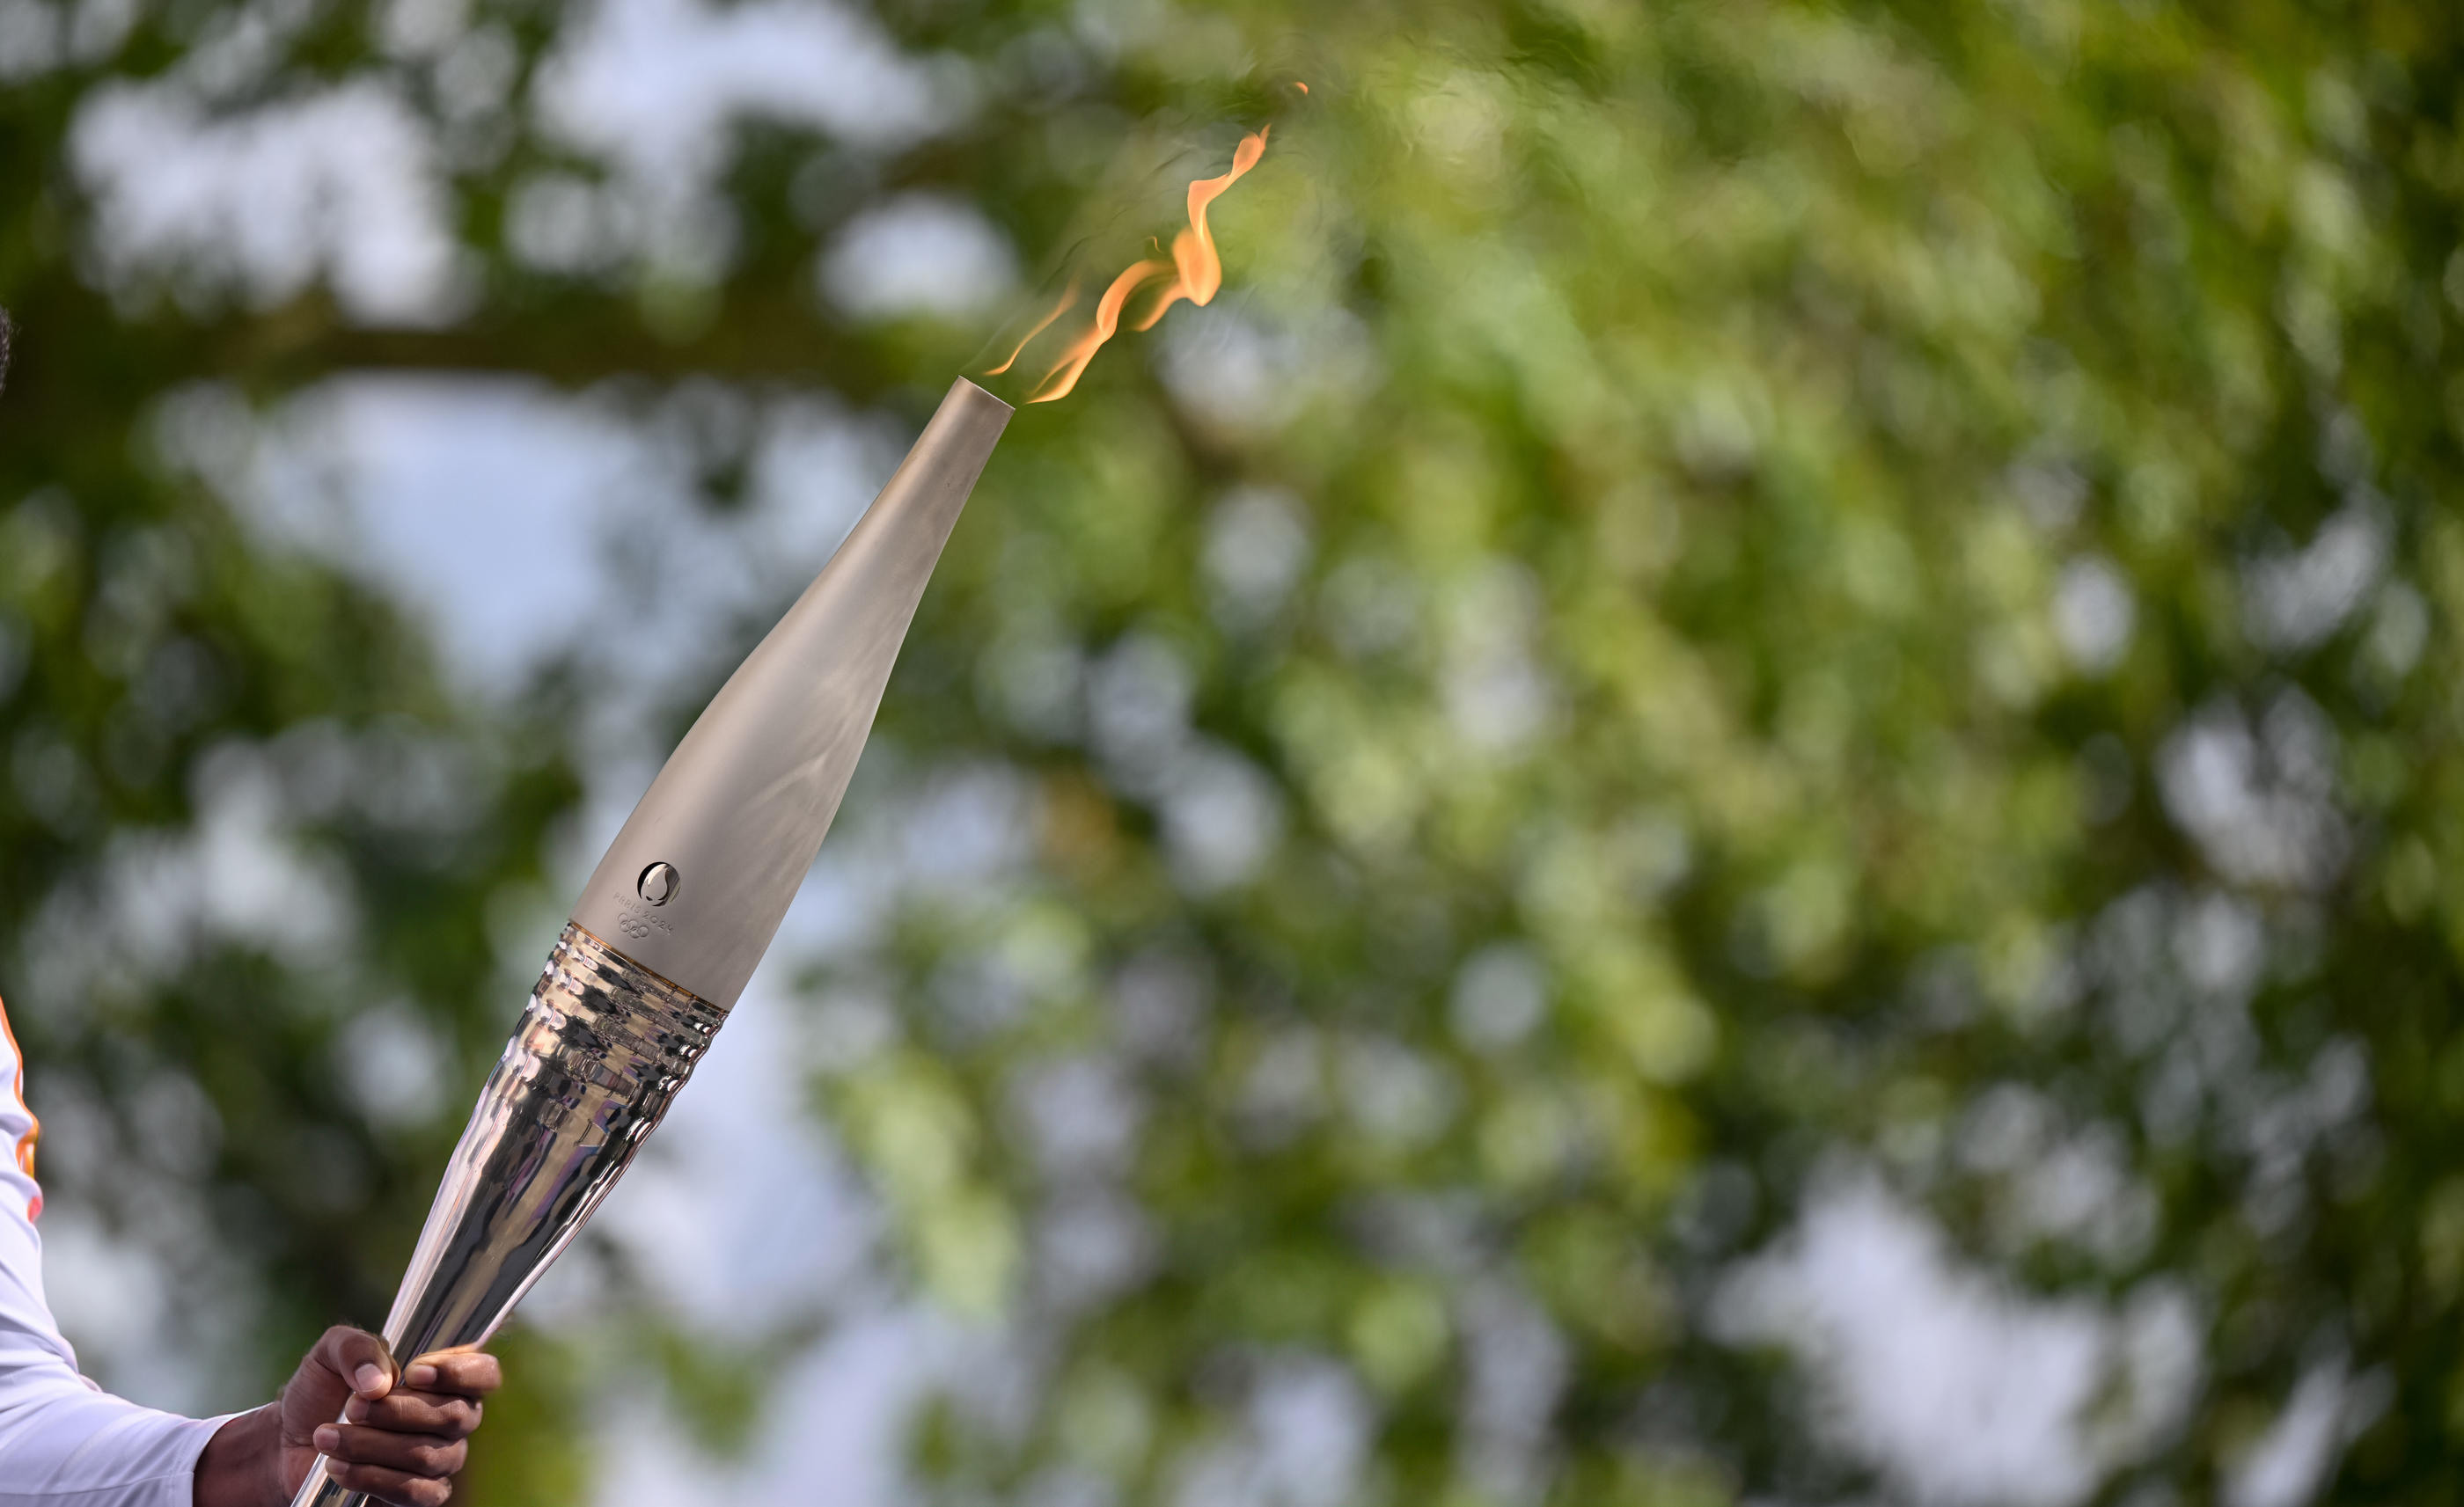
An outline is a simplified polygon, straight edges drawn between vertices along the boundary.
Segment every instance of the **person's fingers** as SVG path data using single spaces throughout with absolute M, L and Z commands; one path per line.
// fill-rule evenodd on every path
M 431 1435 L 404 1433 L 363 1426 L 328 1424 L 316 1431 L 313 1442 L 323 1455 L 350 1464 L 382 1467 L 413 1476 L 440 1479 L 459 1471 L 467 1461 L 467 1445 L 459 1439 L 446 1440 Z
M 392 1507 L 445 1507 L 453 1491 L 451 1480 L 419 1476 L 385 1467 L 352 1463 L 329 1457 L 324 1468 L 329 1475 L 347 1490 L 363 1493 Z
M 385 1397 L 373 1403 L 353 1398 L 342 1410 L 343 1421 L 402 1432 L 430 1434 L 451 1438 L 466 1437 L 479 1426 L 483 1408 L 478 1400 L 458 1394 L 419 1391 L 407 1386 L 397 1387 Z
M 319 1453 L 347 1464 L 379 1467 L 412 1476 L 442 1479 L 459 1471 L 467 1460 L 467 1444 L 458 1439 L 448 1440 L 426 1434 L 397 1432 L 365 1426 L 330 1423 L 316 1430 L 313 1441 Z
M 475 1398 L 484 1396 L 501 1387 L 503 1379 L 500 1365 L 494 1356 L 481 1352 L 446 1352 L 417 1357 L 405 1371 L 405 1385 L 423 1391 L 453 1393 Z
M 384 1343 L 375 1334 L 340 1324 L 327 1330 L 311 1352 L 312 1357 L 346 1382 L 356 1397 L 371 1401 L 384 1397 L 392 1387 L 395 1374 L 393 1363 Z

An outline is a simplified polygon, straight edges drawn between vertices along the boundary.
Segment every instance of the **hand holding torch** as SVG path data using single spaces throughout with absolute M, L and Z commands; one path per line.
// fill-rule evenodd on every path
M 904 461 L 818 578 L 723 686 L 683 739 L 595 868 L 453 1152 L 383 1332 L 398 1360 L 482 1345 L 603 1201 L 693 1072 L 773 939 L 843 797 L 921 595 L 956 520 L 1013 410 L 963 378 L 955 384 Z M 334 1482 L 320 1458 L 294 1498 L 294 1507 L 361 1507 L 365 1497 Z

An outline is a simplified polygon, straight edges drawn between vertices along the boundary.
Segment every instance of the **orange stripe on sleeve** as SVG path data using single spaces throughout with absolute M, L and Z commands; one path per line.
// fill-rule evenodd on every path
M 27 1128 L 15 1141 L 11 1149 L 12 1160 L 31 1183 L 35 1179 L 35 1154 L 41 1126 L 25 1100 L 25 1058 L 9 1021 L 4 1001 L 0 1001 L 0 1037 L 5 1037 L 13 1059 L 13 1072 L 11 1090 L 17 1107 L 25 1114 Z M 30 1199 L 27 1213 L 30 1220 L 39 1217 L 43 1203 L 38 1187 Z

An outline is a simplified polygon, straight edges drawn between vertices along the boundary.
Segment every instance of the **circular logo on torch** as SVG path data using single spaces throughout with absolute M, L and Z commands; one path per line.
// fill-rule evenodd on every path
M 663 906 L 674 897 L 681 885 L 681 875 L 675 867 L 664 862 L 650 863 L 643 870 L 637 882 L 637 891 L 643 900 L 652 906 Z

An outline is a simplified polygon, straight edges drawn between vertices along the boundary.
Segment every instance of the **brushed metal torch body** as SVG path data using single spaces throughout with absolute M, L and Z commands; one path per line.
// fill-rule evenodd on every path
M 837 811 L 927 580 L 1012 409 L 965 380 L 957 382 L 899 469 L 811 586 L 714 697 L 600 861 L 454 1149 L 383 1334 L 397 1360 L 483 1344 L 604 1200 L 682 1088 L 770 944 Z M 331 1480 L 320 1458 L 294 1498 L 294 1507 L 360 1507 L 366 1497 Z

